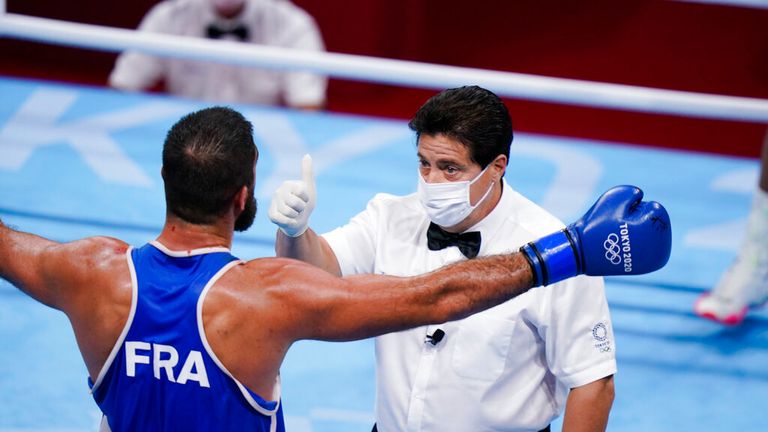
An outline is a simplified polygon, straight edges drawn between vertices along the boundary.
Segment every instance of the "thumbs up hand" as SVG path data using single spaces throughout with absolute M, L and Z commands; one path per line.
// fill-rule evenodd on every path
M 316 204 L 316 190 L 311 157 L 308 153 L 302 160 L 302 179 L 285 181 L 274 192 L 268 213 L 270 220 L 278 226 L 281 231 L 291 237 L 297 237 L 303 234 L 308 227 L 308 220 Z

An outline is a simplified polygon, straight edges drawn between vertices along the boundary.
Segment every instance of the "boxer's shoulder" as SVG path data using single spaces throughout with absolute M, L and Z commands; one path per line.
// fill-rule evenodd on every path
M 61 244 L 57 247 L 61 253 L 70 255 L 71 261 L 76 265 L 81 265 L 93 270 L 107 270 L 111 267 L 116 265 L 125 264 L 125 260 L 126 254 L 130 247 L 126 242 L 115 238 L 103 236 L 90 237 L 75 241 Z

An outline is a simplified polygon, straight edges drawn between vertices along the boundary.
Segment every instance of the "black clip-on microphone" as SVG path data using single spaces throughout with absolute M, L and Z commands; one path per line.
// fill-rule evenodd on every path
M 427 342 L 433 345 L 433 346 L 438 344 L 445 336 L 445 332 L 441 329 L 437 328 L 431 335 L 427 334 L 426 337 L 427 340 L 424 342 Z

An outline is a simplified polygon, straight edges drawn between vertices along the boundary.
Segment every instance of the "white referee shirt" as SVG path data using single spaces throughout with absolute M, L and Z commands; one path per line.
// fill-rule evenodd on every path
M 290 106 L 323 105 L 328 78 L 301 71 L 287 71 L 261 69 L 209 62 L 185 60 L 167 57 L 157 57 L 134 51 L 126 51 L 120 55 L 109 78 L 110 86 L 128 90 L 148 89 L 163 79 L 170 94 L 209 101 L 274 105 L 284 103 Z M 167 0 L 154 6 L 143 19 L 139 27 L 140 31 L 199 37 L 205 37 L 208 24 L 217 23 L 232 27 L 241 23 L 248 28 L 249 36 L 247 42 L 266 45 L 312 51 L 323 51 L 324 47 L 319 30 L 313 18 L 303 10 L 286 0 L 246 0 L 244 12 L 232 21 L 224 21 L 216 17 L 209 0 Z M 230 34 L 221 39 L 234 39 Z
M 461 320 L 384 335 L 376 339 L 377 376 L 376 421 L 380 432 L 409 431 L 537 431 L 547 425 L 563 411 L 569 389 L 587 384 L 616 372 L 614 339 L 602 278 L 580 276 L 547 287 L 534 289 L 503 304 Z M 456 246 L 433 252 L 427 248 L 426 232 L 430 223 L 416 195 L 401 197 L 378 193 L 365 209 L 346 225 L 323 235 L 337 256 L 343 275 L 370 273 L 406 276 L 424 273 L 464 258 Z M 521 245 L 562 228 L 560 221 L 515 191 L 505 183 L 501 200 L 491 213 L 468 231 L 480 231 L 482 238 L 480 256 L 516 251 Z M 445 332 L 444 338 L 434 346 L 425 339 L 439 328 Z

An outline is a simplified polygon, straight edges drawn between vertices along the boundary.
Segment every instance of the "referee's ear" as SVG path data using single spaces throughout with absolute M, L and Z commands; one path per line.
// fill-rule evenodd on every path
M 494 181 L 498 182 L 504 176 L 505 172 L 508 162 L 508 157 L 502 154 L 500 154 L 488 165 L 492 166 Z

